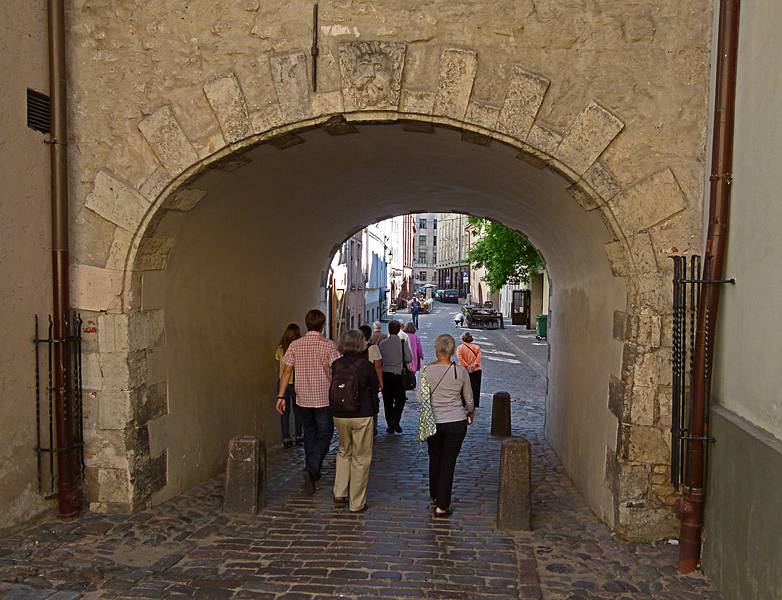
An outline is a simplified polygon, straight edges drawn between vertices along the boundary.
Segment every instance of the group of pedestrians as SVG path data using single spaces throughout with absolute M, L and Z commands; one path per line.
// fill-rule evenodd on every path
M 439 335 L 435 342 L 435 360 L 424 367 L 424 350 L 414 322 L 407 323 L 403 330 L 400 321 L 393 320 L 388 323 L 388 334 L 383 333 L 381 322 L 344 332 L 337 345 L 324 337 L 325 316 L 320 310 L 310 310 L 305 317 L 306 333 L 302 337 L 297 324 L 287 326 L 275 353 L 280 369 L 276 409 L 280 415 L 284 448 L 303 444 L 305 453 L 304 486 L 308 494 L 316 493 L 324 460 L 336 427 L 339 439 L 333 495 L 336 505 L 347 504 L 351 513 L 367 511 L 367 487 L 381 393 L 388 435 L 402 433 L 401 422 L 408 391 L 416 387 L 416 374 L 421 372 L 417 395 L 424 393 L 433 413 L 434 427 L 426 441 L 428 446 L 430 494 L 435 518 L 449 517 L 452 512 L 450 504 L 456 461 L 480 397 L 481 350 L 466 331 L 457 350 L 454 338 L 448 334 Z M 295 421 L 294 437 L 290 433 L 290 413 Z

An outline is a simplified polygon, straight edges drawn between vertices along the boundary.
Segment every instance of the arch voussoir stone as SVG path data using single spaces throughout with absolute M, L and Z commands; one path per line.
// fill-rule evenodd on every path
M 624 123 L 615 115 L 593 100 L 577 117 L 554 152 L 554 157 L 561 161 L 579 175 L 583 175 L 592 165 L 624 127 Z
M 521 141 L 526 141 L 532 128 L 550 83 L 548 79 L 529 72 L 517 65 L 513 71 L 499 116 L 497 127 L 499 131 Z
M 245 98 L 238 80 L 234 73 L 227 73 L 214 78 L 203 86 L 204 93 L 218 121 L 226 142 L 234 143 L 252 134 L 252 127 Z
M 173 175 L 177 175 L 200 160 L 198 154 L 177 120 L 170 105 L 160 108 L 149 116 L 139 122 L 138 127 L 162 165 Z
M 452 118 L 458 120 L 463 120 L 471 97 L 474 80 L 477 74 L 478 66 L 477 54 L 475 51 L 456 48 L 447 48 L 441 53 L 438 84 L 433 107 L 433 114 Z

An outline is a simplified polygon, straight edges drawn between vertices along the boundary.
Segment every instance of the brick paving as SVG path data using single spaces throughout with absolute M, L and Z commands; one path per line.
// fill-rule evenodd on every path
M 12 599 L 129 598 L 257 598 L 307 600 L 326 598 L 583 599 L 719 599 L 702 576 L 679 577 L 675 571 L 676 547 L 619 543 L 588 509 L 542 436 L 547 346 L 519 328 L 475 333 L 484 350 L 484 395 L 478 421 L 471 427 L 458 463 L 454 497 L 455 515 L 449 520 L 433 520 L 428 502 L 426 453 L 414 439 L 415 413 L 409 401 L 402 435 L 387 436 L 381 423 L 371 474 L 367 513 L 353 515 L 333 505 L 330 486 L 334 471 L 333 452 L 326 460 L 322 487 L 313 498 L 301 492 L 302 450 L 275 450 L 269 455 L 268 505 L 261 515 L 241 518 L 221 514 L 222 478 L 217 478 L 153 509 L 129 516 L 88 514 L 72 524 L 53 520 L 0 540 L 0 597 Z M 490 393 L 503 388 L 513 395 L 514 434 L 527 436 L 533 444 L 533 532 L 510 535 L 494 531 L 499 441 L 489 436 Z M 421 335 L 429 353 L 436 333 L 453 330 L 452 307 L 437 306 L 434 314 L 421 316 Z

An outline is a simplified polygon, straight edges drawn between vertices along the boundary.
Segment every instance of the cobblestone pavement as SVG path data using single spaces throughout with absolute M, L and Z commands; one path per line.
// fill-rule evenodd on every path
M 218 478 L 155 508 L 130 516 L 88 514 L 72 524 L 53 520 L 0 540 L 0 597 L 12 599 L 129 598 L 265 598 L 301 600 L 324 598 L 396 598 L 599 599 L 719 599 L 702 576 L 677 576 L 675 547 L 628 544 L 617 541 L 589 510 L 542 436 L 547 345 L 524 330 L 510 326 L 506 330 L 474 333 L 484 352 L 484 392 L 477 422 L 471 427 L 458 463 L 454 495 L 455 515 L 449 520 L 432 520 L 428 501 L 426 455 L 414 438 L 415 419 L 414 402 L 409 402 L 402 435 L 388 436 L 381 422 L 370 479 L 369 511 L 355 516 L 333 505 L 330 486 L 334 471 L 333 453 L 326 460 L 322 489 L 312 498 L 301 492 L 301 449 L 269 452 L 268 507 L 256 517 L 236 518 L 220 513 L 222 478 Z M 504 388 L 513 395 L 514 434 L 527 436 L 533 444 L 534 532 L 513 535 L 498 534 L 494 529 L 499 441 L 488 435 L 491 393 Z M 437 305 L 434 314 L 421 316 L 421 333 L 428 355 L 437 332 L 455 332 L 450 318 L 456 307 Z

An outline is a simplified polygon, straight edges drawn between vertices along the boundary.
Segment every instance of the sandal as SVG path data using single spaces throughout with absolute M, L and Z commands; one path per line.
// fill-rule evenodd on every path
M 453 514 L 453 510 L 449 508 L 442 511 L 443 512 L 438 512 L 438 508 L 435 508 L 433 512 L 434 517 L 437 518 L 448 518 Z

